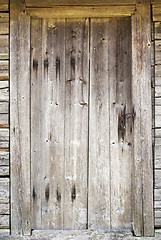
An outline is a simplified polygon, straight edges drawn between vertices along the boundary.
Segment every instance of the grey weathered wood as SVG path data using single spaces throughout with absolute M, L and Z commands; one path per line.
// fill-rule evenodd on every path
M 5 203 L 7 204 L 0 204 L 0 214 L 9 214 L 10 213 L 9 210 L 9 203 Z
M 9 152 L 8 151 L 4 151 L 0 150 L 0 166 L 4 166 L 9 165 Z
M 0 35 L 0 60 L 7 59 L 9 59 L 9 36 L 7 35 Z
M 156 128 L 161 127 L 161 106 L 156 105 L 155 108 L 155 127 L 158 127 Z
M 155 40 L 155 64 L 161 64 L 161 53 L 160 55 L 161 49 L 161 41 L 159 40 Z
M 8 11 L 9 9 L 9 0 L 0 0 L 0 11 Z
M 0 129 L 0 148 L 9 148 L 9 129 L 1 128 Z
M 0 178 L 0 203 L 9 203 L 9 178 Z
M 109 65 L 108 69 L 109 73 L 110 89 L 109 87 L 110 95 L 110 157 L 111 177 L 110 181 L 111 189 L 111 229 L 130 229 L 132 220 L 132 201 L 131 203 L 132 195 L 131 197 L 132 189 L 132 168 L 133 148 L 133 115 L 131 85 L 131 69 L 126 67 L 131 65 L 131 39 L 130 35 L 131 31 L 131 23 L 130 18 L 121 18 L 119 19 L 110 20 L 109 45 Z
M 155 186 L 154 184 L 155 188 L 161 188 L 161 180 L 160 182 L 161 176 L 161 169 L 156 169 L 155 172 Z
M 43 179 L 42 184 L 42 229 L 62 229 L 63 227 L 65 211 L 64 200 L 64 143 L 64 131 L 65 112 L 64 108 L 65 80 L 65 19 L 59 20 L 43 20 L 42 33 L 42 45 L 45 47 L 42 50 L 42 61 L 43 65 L 42 76 L 42 84 L 41 107 L 43 124 L 42 135 L 42 139 L 44 142 L 43 147 L 45 151 L 42 155 L 42 175 Z M 47 112 L 42 111 L 45 107 Z
M 42 136 L 41 137 L 42 126 L 41 125 L 43 121 L 41 114 L 41 101 L 41 91 L 42 81 L 41 77 L 42 65 L 42 33 L 41 35 L 42 27 L 42 19 L 34 20 L 33 18 L 31 26 L 31 47 L 32 51 L 31 52 L 31 189 L 32 197 L 31 195 L 32 205 L 32 228 L 34 229 L 36 228 L 41 229 L 41 183 L 42 178 L 41 163 L 41 150 L 44 150 L 44 148 L 41 144 L 41 140 Z
M 108 37 L 109 31 L 109 19 L 101 18 L 91 19 L 90 60 L 90 100 L 89 133 L 89 179 L 88 202 L 88 223 L 90 229 L 101 228 L 105 228 L 110 229 L 110 207 L 111 209 L 110 202 L 110 167 L 109 144 L 109 109 L 110 105 L 109 100 L 109 80 L 108 73 L 109 59 L 108 55 L 109 47 Z
M 10 113 L 10 138 L 11 174 L 12 178 L 11 185 L 11 231 L 12 235 L 22 234 L 25 235 L 30 235 L 31 230 L 30 223 L 31 216 L 30 205 L 30 134 L 30 17 L 26 13 L 24 4 L 19 1 L 15 0 L 11 0 L 10 3 L 10 50 L 11 61 L 10 62 L 10 74 L 11 78 L 10 87 L 11 92 L 10 97 L 11 102 Z
M 101 5 L 105 6 L 108 5 L 124 5 L 135 4 L 136 0 L 58 0 L 60 1 L 54 0 L 41 0 L 41 2 L 38 0 L 26 0 L 26 6 L 30 8 L 31 7 L 51 7 L 63 5 L 68 5 L 66 6 L 73 5 L 77 6 L 84 5 L 90 5 L 94 6 Z
M 161 189 L 154 189 L 154 200 L 157 201 L 161 201 Z M 161 206 L 160 207 L 161 209 Z
M 151 43 L 151 65 L 153 66 L 155 64 L 155 60 L 154 55 L 155 57 L 154 53 L 155 55 L 155 45 L 153 40 Z
M 87 222 L 87 185 L 88 147 L 88 93 L 89 71 L 89 20 L 87 19 L 68 19 L 66 23 L 66 63 L 65 102 L 65 167 L 64 171 L 65 177 L 65 183 L 64 187 L 65 192 L 64 201 L 64 206 L 68 206 L 65 211 L 64 218 L 64 229 L 85 229 Z
M 151 39 L 150 32 L 151 25 L 150 12 L 150 0 L 143 0 L 136 5 L 137 11 L 132 17 L 132 75 L 133 103 L 135 115 L 134 122 L 134 162 L 133 167 L 134 171 L 133 184 L 134 193 L 133 197 L 134 205 L 133 210 L 134 220 L 134 234 L 137 236 L 145 235 L 146 236 L 154 236 L 153 208 L 153 182 L 152 147 L 152 142 L 151 133 L 152 125 L 151 121 L 152 117 L 151 110 L 151 90 L 151 72 L 150 43 Z
M 9 228 L 9 215 L 0 215 L 0 228 L 4 228 L 5 229 Z
M 9 99 L 9 82 L 7 81 L 0 81 L 0 101 L 7 101 L 8 103 Z
M 0 34 L 9 34 L 9 13 L 0 13 Z
M 155 85 L 157 86 L 161 86 L 161 65 L 156 65 L 155 68 Z
M 9 176 L 9 166 L 0 166 L 0 176 L 4 176 L 2 177 L 6 176 L 5 177 Z
M 0 128 L 8 127 L 9 121 L 9 115 L 7 114 L 0 114 Z
M 9 111 L 9 103 L 7 102 L 0 102 L 0 113 L 8 113 Z
M 9 78 L 9 61 L 7 60 L 2 60 L 4 61 L 0 61 L 0 80 L 8 80 Z
M 109 7 L 103 6 L 104 7 L 100 6 L 83 6 L 85 7 L 79 6 L 61 6 L 50 8 L 28 8 L 28 10 L 27 10 L 30 15 L 35 18 L 42 18 L 45 16 L 49 18 L 78 18 L 97 17 L 105 17 L 124 16 L 131 16 L 131 14 L 133 14 L 135 10 L 135 5 L 129 5 L 125 6 L 107 6 Z

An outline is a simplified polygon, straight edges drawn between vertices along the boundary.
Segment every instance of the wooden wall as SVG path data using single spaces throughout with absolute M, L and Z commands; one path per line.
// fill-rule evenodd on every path
M 9 0 L 0 0 L 0 229 L 9 229 Z
M 9 229 L 9 115 L 9 50 L 9 0 L 0 0 L 0 229 Z M 161 1 L 156 0 L 152 0 L 153 17 L 152 28 L 152 88 L 153 110 L 153 134 L 154 156 L 155 179 L 154 183 L 155 215 L 155 227 L 161 227 Z M 28 0 L 28 5 L 31 1 Z

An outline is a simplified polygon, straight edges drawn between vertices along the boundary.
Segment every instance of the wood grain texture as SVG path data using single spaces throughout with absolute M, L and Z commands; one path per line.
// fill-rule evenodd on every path
M 0 62 L 0 80 L 8 80 L 9 78 L 9 61 L 7 60 L 3 60 L 1 61 Z
M 151 112 L 151 108 L 148 106 L 151 106 L 151 72 L 150 43 L 149 45 L 151 37 L 150 34 L 151 23 L 150 16 L 150 2 L 147 0 L 143 0 L 141 3 L 138 1 L 136 14 L 132 18 L 132 84 L 133 94 L 132 92 L 135 116 L 134 125 L 134 166 L 133 164 L 134 172 L 134 180 L 133 185 L 134 193 L 133 197 L 134 201 L 134 208 L 133 212 L 134 218 L 134 234 L 137 236 L 145 235 L 146 236 L 154 236 L 153 209 L 153 181 L 152 183 L 153 176 L 152 153 L 151 133 L 152 125 L 151 121 L 152 117 Z M 144 32 L 145 27 L 148 31 Z
M 44 16 L 50 18 L 79 18 L 98 17 L 102 17 L 131 16 L 131 14 L 133 14 L 135 9 L 135 5 L 129 5 L 125 6 L 107 6 L 109 7 L 103 6 L 104 7 L 99 6 L 89 7 L 91 6 L 86 7 L 88 6 L 81 7 L 79 6 L 65 6 L 49 8 L 28 8 L 28 10 L 27 10 L 30 15 L 35 18 L 43 18 Z
M 0 101 L 3 102 L 8 102 L 9 100 L 9 82 L 7 81 L 0 81 Z
M 66 78 L 65 91 L 66 93 L 65 108 L 65 167 L 64 171 L 65 177 L 65 194 L 64 205 L 68 207 L 64 215 L 64 229 L 85 229 L 87 222 L 87 170 L 88 162 L 87 164 L 88 156 L 88 92 L 89 70 L 89 20 L 87 19 L 68 19 L 66 23 Z
M 132 202 L 131 203 L 132 195 L 131 197 L 132 189 L 132 168 L 133 148 L 133 115 L 131 85 L 131 37 L 130 35 L 131 31 L 131 27 L 130 18 L 120 18 L 118 19 L 110 20 L 109 43 L 109 76 L 110 86 L 109 90 L 110 98 L 110 154 L 111 178 L 110 182 L 111 186 L 111 227 L 113 230 L 118 229 L 131 229 L 132 215 L 132 208 L 131 210 Z
M 0 0 L 0 11 L 8 11 L 9 9 L 9 0 Z
M 9 214 L 9 203 L 3 204 L 5 203 L 1 204 L 0 205 L 0 215 Z
M 0 131 L 0 148 L 9 148 L 9 129 L 1 128 Z
M 22 234 L 25 235 L 30 235 L 31 231 L 30 222 L 31 217 L 30 204 L 30 193 L 31 195 L 30 186 L 30 17 L 26 13 L 24 4 L 17 0 L 11 0 L 10 5 L 11 12 L 10 13 L 10 54 L 11 58 L 10 65 L 10 71 L 11 77 L 10 88 L 11 92 L 10 97 L 11 101 L 10 114 L 10 140 L 11 174 L 11 231 L 12 235 Z
M 0 34 L 3 35 L 9 34 L 9 13 L 0 13 Z
M 25 0 L 27 8 L 34 7 L 47 7 L 62 6 L 66 5 L 69 6 L 83 6 L 90 5 L 95 6 L 104 5 L 102 6 L 111 5 L 126 5 L 135 4 L 136 0 L 58 0 L 60 1 L 54 0 L 41 0 L 41 2 L 38 0 Z
M 0 178 L 0 203 L 9 203 L 9 178 Z
M 89 190 L 88 197 L 88 223 L 90 229 L 105 228 L 110 229 L 110 207 L 111 209 L 110 200 L 110 167 L 109 144 L 109 113 L 109 87 L 108 70 L 109 62 L 108 51 L 109 45 L 108 41 L 109 27 L 109 19 L 102 19 L 99 18 L 95 19 L 91 19 L 90 61 L 90 105 L 89 128 Z
M 9 215 L 0 215 L 0 228 L 6 229 L 9 228 Z
M 8 166 L 9 164 L 9 153 L 6 149 L 6 151 L 0 150 L 0 166 Z
M 9 59 L 9 36 L 7 35 L 0 35 L 0 60 L 7 59 Z
M 161 21 L 161 2 L 158 1 L 158 4 L 156 4 L 152 5 L 152 13 L 153 21 Z
M 7 114 L 5 113 L 9 113 L 9 103 L 7 102 L 0 102 L 0 113 Z
M 160 57 L 161 53 L 160 55 L 161 49 L 161 41 L 159 40 L 155 40 L 155 64 L 158 64 L 156 65 L 161 64 L 161 55 Z
M 9 115 L 7 114 L 0 114 L 0 128 L 8 127 L 9 121 Z
M 31 195 L 32 193 L 31 199 L 32 207 L 31 212 L 32 210 L 32 227 L 33 229 L 37 228 L 41 229 L 41 184 L 42 178 L 41 163 L 42 159 L 41 158 L 41 152 L 45 148 L 40 145 L 42 136 L 41 135 L 42 128 L 41 121 L 43 121 L 41 111 L 41 94 L 42 88 L 41 90 L 42 84 L 41 74 L 42 68 L 42 19 L 34 20 L 33 18 L 31 26 L 31 50 L 32 48 L 31 55 Z

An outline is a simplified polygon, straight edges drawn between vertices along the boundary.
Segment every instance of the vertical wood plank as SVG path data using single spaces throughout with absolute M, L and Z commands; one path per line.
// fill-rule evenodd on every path
M 88 147 L 88 90 L 89 68 L 89 19 L 67 19 L 66 24 L 66 76 L 65 89 L 66 93 L 65 112 L 65 167 L 64 171 L 65 179 L 65 193 L 64 205 L 65 209 L 64 216 L 64 229 L 85 229 L 87 221 L 87 163 L 88 153 L 87 155 Z
M 44 19 L 42 27 L 42 37 L 43 35 L 42 44 L 43 47 L 42 52 L 42 76 L 41 99 L 41 121 L 42 141 L 41 145 L 43 149 L 41 154 L 42 160 L 42 229 L 63 229 L 63 215 L 65 211 L 64 200 L 64 120 L 65 122 L 64 116 L 65 112 L 64 108 L 65 82 L 65 19 L 60 19 L 50 20 Z
M 108 68 L 109 74 L 109 78 L 110 112 L 109 111 L 110 120 L 109 126 L 110 132 L 110 176 L 111 198 L 111 229 L 115 230 L 122 229 L 131 229 L 132 215 L 131 193 L 132 189 L 131 184 L 131 175 L 133 140 L 133 136 L 132 121 L 133 117 L 131 95 L 131 35 L 130 37 L 131 29 L 131 23 L 130 18 L 120 18 L 110 19 L 109 24 L 109 49 L 108 54 L 109 64 Z
M 41 130 L 42 132 L 41 123 L 42 119 L 41 102 L 41 97 L 42 75 L 42 19 L 32 19 L 31 26 L 31 197 L 32 203 L 31 201 L 32 210 L 32 229 L 41 229 L 41 183 L 42 174 L 41 165 L 41 159 L 43 147 L 41 145 Z
M 101 18 L 92 18 L 91 22 L 90 65 L 90 105 L 89 128 L 89 179 L 88 202 L 88 218 L 89 228 L 95 228 L 99 229 L 104 228 L 110 229 L 110 173 L 109 150 L 109 90 L 108 67 L 108 41 L 109 19 Z
M 136 13 L 132 17 L 132 92 L 133 104 L 135 113 L 134 128 L 134 181 L 133 185 L 134 189 L 133 200 L 134 198 L 133 207 L 134 211 L 133 212 L 134 234 L 137 236 L 145 235 L 143 236 L 154 236 L 153 202 L 153 175 L 152 152 L 152 139 L 151 135 L 152 129 L 152 125 L 151 121 L 152 117 L 151 108 L 151 69 L 150 46 L 150 31 L 151 27 L 150 8 L 150 0 L 144 0 L 142 1 L 137 1 L 136 9 L 137 9 Z
M 11 102 L 10 109 L 10 134 L 11 166 L 11 231 L 12 235 L 22 234 L 25 235 L 30 235 L 30 221 L 31 217 L 30 206 L 30 17 L 26 13 L 24 4 L 17 0 L 11 0 L 10 10 L 11 8 L 10 17 L 10 55 L 11 59 L 10 64 L 10 74 L 11 78 L 10 89 L 10 98 Z

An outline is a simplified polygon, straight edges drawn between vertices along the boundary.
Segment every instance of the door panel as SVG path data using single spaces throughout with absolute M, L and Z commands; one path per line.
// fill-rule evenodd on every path
M 85 229 L 86 227 L 99 229 L 103 228 L 114 229 L 131 228 L 131 185 L 132 151 L 133 147 L 132 136 L 132 115 L 131 92 L 131 29 L 130 18 L 95 18 L 91 19 L 32 19 L 31 34 L 31 149 L 31 176 L 32 198 L 32 227 L 36 229 Z

